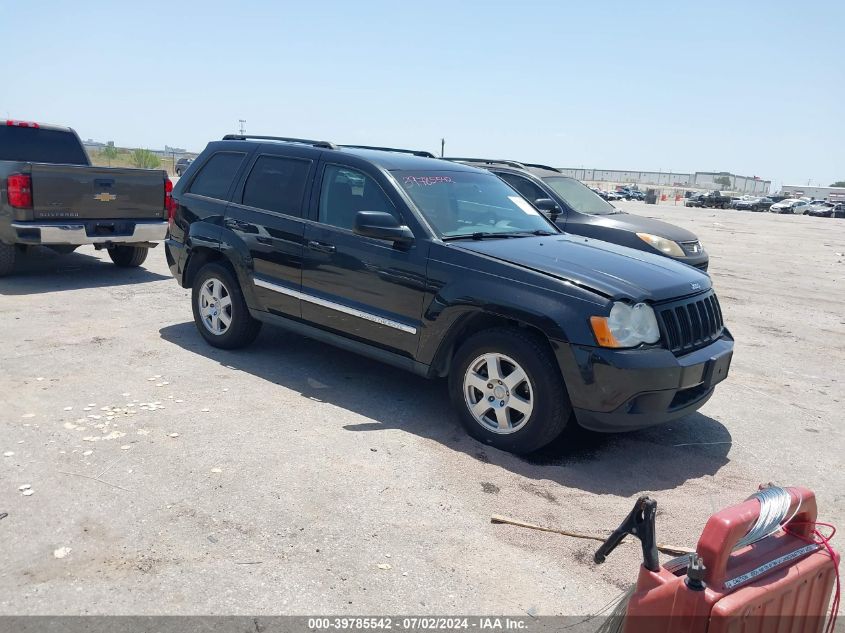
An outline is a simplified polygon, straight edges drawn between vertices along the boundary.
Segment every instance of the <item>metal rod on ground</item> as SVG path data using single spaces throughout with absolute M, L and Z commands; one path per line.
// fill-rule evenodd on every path
M 505 524 L 558 534 L 570 537 L 604 542 L 607 537 L 559 529 L 540 526 L 523 521 L 499 515 L 493 515 L 491 518 L 491 523 L 498 524 Z M 660 552 L 670 555 L 681 556 L 687 554 L 694 553 L 694 549 L 663 544 L 658 544 L 657 547 Z

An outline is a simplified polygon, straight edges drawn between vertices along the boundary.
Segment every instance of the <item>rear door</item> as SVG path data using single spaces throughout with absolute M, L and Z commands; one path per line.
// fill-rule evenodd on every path
M 411 357 L 417 349 L 425 285 L 427 242 L 418 238 L 415 242 L 400 246 L 391 242 L 357 235 L 352 231 L 355 214 L 361 210 L 390 212 L 403 224 L 413 224 L 404 216 L 398 195 L 390 196 L 387 192 L 392 190 L 386 178 L 375 169 L 357 168 L 340 164 L 322 163 L 319 190 L 316 185 L 311 215 L 317 221 L 306 224 L 302 284 L 302 318 L 313 325 Z
M 223 230 L 232 231 L 245 246 L 251 258 L 255 296 L 263 310 L 291 318 L 301 318 L 298 294 L 301 287 L 304 226 L 303 209 L 307 208 L 311 182 L 321 150 L 308 147 L 277 147 L 266 145 L 259 148 L 247 169 L 243 181 L 236 190 L 226 213 Z

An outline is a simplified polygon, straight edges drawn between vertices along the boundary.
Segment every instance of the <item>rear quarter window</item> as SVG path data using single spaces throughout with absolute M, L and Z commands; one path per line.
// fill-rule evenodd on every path
M 223 200 L 227 200 L 227 195 L 236 175 L 244 160 L 246 154 L 239 152 L 218 152 L 211 157 L 201 168 L 191 184 L 188 192 L 196 195 Z

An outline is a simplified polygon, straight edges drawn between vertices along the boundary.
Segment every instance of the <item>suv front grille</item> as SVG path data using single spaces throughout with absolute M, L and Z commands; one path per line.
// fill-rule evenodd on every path
M 663 305 L 655 306 L 662 337 L 668 348 L 675 354 L 687 353 L 705 346 L 720 337 L 724 329 L 722 314 L 718 300 L 714 292 L 710 291 L 705 295 Z

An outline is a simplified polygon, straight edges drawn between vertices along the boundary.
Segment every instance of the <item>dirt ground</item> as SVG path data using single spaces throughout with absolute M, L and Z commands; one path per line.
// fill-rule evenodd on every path
M 207 347 L 193 326 L 188 292 L 172 281 L 160 246 L 140 270 L 120 270 L 90 247 L 68 256 L 42 254 L 24 259 L 13 276 L 0 281 L 0 455 L 0 561 L 0 614 L 584 614 L 593 612 L 636 580 L 639 549 L 626 543 L 601 567 L 591 563 L 596 543 L 490 523 L 492 513 L 574 530 L 604 532 L 615 527 L 642 492 L 659 500 L 658 540 L 693 546 L 709 514 L 748 496 L 762 482 L 805 485 L 817 491 L 821 518 L 845 527 L 842 421 L 845 373 L 845 220 L 619 203 L 626 210 L 675 222 L 696 232 L 711 255 L 711 271 L 736 348 L 731 374 L 699 413 L 669 425 L 627 435 L 582 435 L 525 459 L 482 446 L 466 436 L 450 413 L 443 381 L 428 381 L 266 326 L 252 348 L 230 353 Z

